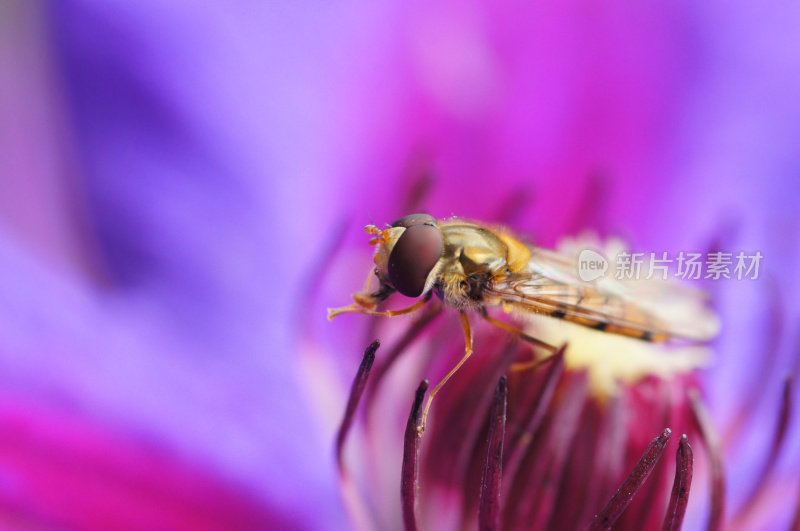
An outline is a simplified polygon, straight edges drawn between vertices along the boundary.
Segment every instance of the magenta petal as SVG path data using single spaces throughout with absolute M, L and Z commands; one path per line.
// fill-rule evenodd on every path
M 192 463 L 152 442 L 132 439 L 102 428 L 73 415 L 66 408 L 46 408 L 3 395 L 0 399 L 0 466 L 3 480 L 0 486 L 0 526 L 7 528 L 142 529 L 198 529 L 265 528 L 292 529 L 300 527 L 280 511 L 247 492 L 245 486 L 229 482 L 196 463 Z

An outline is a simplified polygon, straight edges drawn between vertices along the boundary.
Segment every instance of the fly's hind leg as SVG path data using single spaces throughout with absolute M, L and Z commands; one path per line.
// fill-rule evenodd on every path
M 418 427 L 418 431 L 421 435 L 425 428 L 427 418 L 433 399 L 438 392 L 446 383 L 461 367 L 473 353 L 473 340 L 471 327 L 466 314 L 463 310 L 460 314 L 460 319 L 465 339 L 465 354 L 461 359 L 442 379 L 429 394 L 422 416 L 420 425 Z
M 538 358 L 522 362 L 515 362 L 509 367 L 509 371 L 513 373 L 520 372 L 536 368 L 551 360 L 555 355 L 555 353 Z
M 535 346 L 544 349 L 550 353 L 546 356 L 528 361 L 513 363 L 509 370 L 512 372 L 517 372 L 535 368 L 550 359 L 558 349 L 556 347 L 534 337 L 528 334 L 522 330 L 512 325 L 493 317 L 489 316 L 485 308 L 481 308 L 479 312 L 485 320 L 494 326 L 498 327 Z

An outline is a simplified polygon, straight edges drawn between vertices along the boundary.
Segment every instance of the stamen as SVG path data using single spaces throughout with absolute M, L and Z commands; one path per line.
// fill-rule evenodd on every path
M 313 334 L 312 325 L 315 321 L 307 318 L 306 312 L 308 308 L 314 307 L 322 286 L 327 284 L 332 269 L 329 265 L 334 263 L 343 246 L 350 224 L 350 218 L 341 218 L 332 230 L 327 233 L 323 241 L 328 243 L 314 259 L 311 266 L 303 277 L 308 279 L 300 299 L 302 303 L 298 305 L 293 318 L 299 331 L 298 337 L 308 337 Z
M 628 397 L 616 395 L 603 404 L 595 401 L 588 404 L 584 411 L 585 416 L 582 441 L 576 440 L 571 451 L 570 470 L 567 474 L 569 479 L 562 486 L 558 511 L 558 524 L 568 528 L 584 527 L 592 521 L 598 507 L 602 507 L 609 497 L 607 487 L 613 487 L 623 475 L 625 450 L 628 437 L 628 426 L 625 421 L 626 409 Z M 573 492 L 585 492 L 583 500 L 579 498 L 571 505 L 566 501 Z M 568 513 L 569 517 L 561 518 L 561 513 Z M 596 444 L 584 444 L 587 440 Z M 586 477 L 592 478 L 587 483 Z
M 377 365 L 370 385 L 367 389 L 368 400 L 368 404 L 375 403 L 371 399 L 379 388 L 382 381 L 389 370 L 399 358 L 402 353 L 406 352 L 408 347 L 427 327 L 437 316 L 441 314 L 442 306 L 439 300 L 434 300 L 423 312 L 421 316 L 411 324 L 411 326 L 407 329 L 385 357 L 383 362 Z
M 557 394 L 558 406 L 549 409 L 541 429 L 542 436 L 534 438 L 534 443 L 526 448 L 526 454 L 521 465 L 514 482 L 511 486 L 512 494 L 510 503 L 517 515 L 514 521 L 540 522 L 545 523 L 549 522 L 554 513 L 559 489 L 564 480 L 564 475 L 575 437 L 579 430 L 581 417 L 588 391 L 588 376 L 584 370 L 570 374 Z M 534 491 L 537 496 L 525 496 L 524 492 L 531 492 L 531 484 L 537 485 Z
M 649 488 L 643 489 L 636 504 L 630 511 L 639 511 L 632 520 L 636 529 L 655 529 L 662 521 L 661 516 L 666 507 L 664 490 L 668 484 L 668 475 L 669 471 L 667 466 L 663 466 L 654 470 L 649 480 Z M 659 379 L 653 382 L 654 390 L 654 397 L 661 393 L 662 398 L 658 398 L 652 405 L 651 413 L 653 419 L 661 419 L 656 421 L 661 426 L 668 426 L 673 424 L 671 415 L 672 409 L 671 386 Z M 634 515 L 628 514 L 625 519 Z M 661 407 L 663 411 L 659 414 Z
M 353 382 L 344 416 L 338 432 L 335 451 L 343 499 L 346 507 L 357 528 L 369 528 L 374 526 L 362 494 L 348 472 L 343 463 L 343 446 L 350 429 L 373 362 L 375 358 L 375 353 L 381 344 L 376 340 L 368 346 Z
M 595 516 L 589 529 L 596 530 L 608 530 L 623 513 L 637 492 L 645 482 L 662 455 L 672 431 L 667 427 L 663 433 L 652 441 L 631 473 L 604 508 Z
M 599 170 L 594 170 L 588 174 L 585 184 L 581 188 L 585 191 L 581 194 L 579 206 L 574 210 L 569 228 L 565 230 L 567 234 L 578 234 L 590 229 L 594 232 L 601 234 L 605 233 L 607 228 L 608 206 L 610 195 L 609 177 Z
M 426 162 L 418 162 L 413 166 L 423 166 L 407 170 L 408 189 L 405 195 L 404 204 L 402 211 L 402 215 L 419 211 L 430 194 L 430 192 L 435 182 L 434 176 L 428 167 L 430 165 Z
M 496 390 L 494 402 L 491 415 L 486 458 L 481 485 L 479 511 L 479 530 L 493 530 L 499 528 L 500 506 L 500 493 L 502 474 L 502 466 L 503 444 L 506 424 L 507 402 L 507 380 L 504 375 L 500 380 Z
M 794 346 L 794 363 L 790 374 L 796 375 L 800 374 L 800 342 Z
M 789 423 L 792 411 L 792 376 L 787 376 L 783 384 L 783 395 L 781 399 L 781 407 L 778 413 L 778 422 L 775 427 L 775 432 L 772 439 L 772 447 L 761 471 L 746 502 L 736 518 L 746 520 L 749 512 L 755 508 L 760 497 L 764 495 L 767 491 L 765 486 L 777 463 Z
M 567 345 L 563 345 L 553 357 L 551 366 L 540 388 L 538 395 L 529 408 L 521 418 L 528 420 L 522 428 L 514 431 L 509 447 L 509 464 L 507 468 L 508 477 L 513 479 L 524 455 L 523 447 L 530 441 L 538 428 L 548 409 L 564 370 L 564 351 Z
M 416 531 L 417 527 L 415 514 L 419 472 L 419 457 L 421 434 L 418 429 L 421 420 L 422 404 L 429 384 L 427 380 L 423 380 L 418 387 L 407 424 L 404 437 L 404 450 L 401 475 L 401 498 L 404 527 L 408 531 Z
M 681 528 L 688 501 L 693 473 L 693 453 L 686 434 L 682 434 L 676 454 L 676 465 L 675 478 L 673 483 L 672 492 L 662 528 L 662 531 L 676 531 Z
M 703 404 L 697 389 L 688 389 L 688 395 L 690 400 L 694 423 L 710 460 L 711 505 L 707 529 L 713 531 L 720 529 L 724 513 L 725 491 L 724 473 L 719 442 L 707 412 Z
M 340 425 L 337 437 L 336 446 L 336 460 L 339 471 L 342 476 L 346 475 L 342 458 L 344 442 L 351 427 L 360 399 L 365 387 L 372 366 L 375 359 L 375 354 L 380 345 L 380 340 L 375 340 L 366 349 L 357 373 L 353 381 L 344 416 Z
M 508 462 L 505 473 L 507 489 L 504 504 L 509 509 L 507 517 L 511 522 L 532 521 L 525 514 L 534 510 L 537 501 L 523 496 L 523 492 L 531 492 L 524 485 L 524 478 L 542 477 L 543 473 L 534 477 L 534 464 L 530 463 L 536 452 L 531 446 L 550 407 L 557 388 L 562 379 L 565 367 L 564 358 L 565 344 L 557 352 L 538 392 L 519 420 L 522 427 L 513 431 L 511 441 L 507 446 Z M 579 400 L 583 400 L 581 386 L 572 386 L 572 394 L 567 390 L 566 395 L 575 394 Z M 530 472 L 523 476 L 517 477 L 523 468 Z M 557 413 L 564 414 L 564 408 L 560 408 Z
M 796 503 L 795 512 L 793 517 L 792 522 L 788 529 L 795 531 L 800 529 L 800 489 L 798 489 L 798 497 Z
M 486 418 L 473 412 L 492 409 L 497 386 L 490 384 L 507 374 L 509 366 L 519 354 L 520 346 L 514 342 L 507 342 L 502 351 L 491 354 L 492 361 L 489 367 L 484 368 L 472 374 L 470 379 L 462 379 L 459 384 L 459 390 L 453 389 L 453 395 L 461 395 L 456 404 L 447 404 L 448 408 L 440 411 L 442 417 L 448 419 L 447 425 L 441 425 L 434 433 L 437 440 L 437 445 L 446 444 L 459 448 L 451 460 L 449 455 L 436 460 L 441 466 L 441 477 L 454 484 L 464 486 L 464 499 L 474 499 L 478 497 L 480 482 L 474 483 L 468 480 L 473 469 L 473 463 L 483 463 L 485 455 Z
M 773 278 L 768 277 L 766 284 L 770 301 L 766 318 L 768 329 L 763 337 L 764 347 L 759 349 L 761 362 L 757 364 L 758 372 L 752 379 L 746 394 L 741 401 L 741 411 L 721 436 L 721 441 L 730 442 L 739 440 L 748 420 L 755 418 L 757 408 L 770 393 L 766 382 L 772 382 L 773 370 L 781 365 L 777 361 L 777 355 L 781 351 L 780 345 L 784 336 L 785 308 L 785 302 L 777 285 Z
M 503 224 L 510 225 L 514 225 L 521 217 L 525 213 L 530 211 L 530 206 L 534 199 L 534 195 L 531 191 L 531 187 L 527 186 L 521 186 L 516 189 L 504 199 L 499 209 L 495 211 L 492 218 Z

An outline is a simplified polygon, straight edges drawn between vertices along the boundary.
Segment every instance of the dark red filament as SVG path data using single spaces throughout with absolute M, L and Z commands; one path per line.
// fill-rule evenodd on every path
M 503 443 L 505 434 L 507 407 L 507 380 L 504 375 L 500 380 L 495 392 L 495 396 L 491 415 L 486 458 L 480 490 L 479 516 L 479 530 L 495 530 L 499 528 L 500 512 L 500 494 L 502 474 Z
M 788 422 L 791 416 L 792 408 L 791 398 L 792 384 L 792 379 L 789 375 L 785 380 L 783 388 L 782 399 L 769 456 L 765 462 L 763 467 L 745 506 L 741 511 L 741 515 L 745 515 L 754 508 L 757 503 L 760 496 L 766 491 L 765 486 L 774 468 L 780 453 L 787 432 Z
M 512 433 L 512 438 L 509 447 L 509 465 L 508 470 L 513 478 L 525 454 L 521 445 L 524 438 L 532 438 L 549 408 L 551 401 L 564 370 L 564 360 L 563 356 L 566 345 L 562 345 L 552 358 L 552 364 L 548 372 L 536 398 L 522 417 L 527 419 L 523 427 Z
M 764 398 L 770 395 L 771 389 L 766 384 L 771 381 L 775 368 L 781 366 L 777 361 L 777 356 L 780 351 L 780 345 L 784 335 L 784 326 L 786 310 L 784 298 L 773 278 L 769 277 L 765 285 L 769 293 L 770 302 L 766 319 L 768 327 L 763 339 L 764 347 L 761 356 L 762 361 L 757 364 L 758 373 L 752 380 L 753 384 L 749 386 L 746 397 L 741 401 L 742 409 L 734 421 L 730 424 L 722 435 L 721 440 L 726 441 L 738 440 L 748 421 L 756 416 L 756 410 Z
M 800 530 L 800 488 L 798 491 L 798 497 L 794 515 L 791 523 L 789 528 L 791 531 L 795 531 Z
M 404 527 L 407 531 L 413 531 L 417 529 L 415 512 L 418 486 L 419 466 L 419 457 L 421 437 L 421 433 L 418 428 L 421 421 L 422 405 L 428 386 L 428 380 L 423 380 L 417 389 L 407 424 L 404 437 L 404 449 L 401 476 L 401 498 Z
M 357 373 L 353 381 L 344 416 L 340 425 L 337 437 L 336 446 L 336 459 L 340 474 L 344 474 L 342 458 L 343 446 L 350 429 L 370 372 L 372 366 L 375 359 L 375 354 L 380 345 L 380 340 L 375 340 L 366 349 Z
M 403 353 L 406 352 L 409 346 L 427 327 L 441 312 L 442 304 L 437 300 L 433 300 L 423 311 L 421 316 L 413 322 L 391 349 L 387 355 L 383 356 L 383 360 L 375 367 L 375 371 L 370 385 L 367 391 L 368 398 L 367 407 L 372 403 L 371 398 L 380 387 L 380 384 L 390 369 Z
M 675 531 L 680 529 L 682 524 L 688 502 L 693 473 L 693 453 L 686 434 L 683 434 L 680 440 L 678 449 L 676 453 L 676 471 L 669 503 L 662 528 L 662 531 Z
M 668 427 L 663 433 L 652 441 L 631 473 L 604 508 L 593 519 L 590 529 L 595 530 L 608 530 L 623 513 L 638 491 L 645 482 L 662 455 L 672 431 Z
M 710 464 L 711 502 L 710 512 L 707 527 L 708 531 L 715 531 L 721 528 L 724 511 L 725 495 L 725 480 L 719 441 L 708 414 L 696 389 L 690 389 L 688 393 L 690 400 L 694 424 L 700 435 L 703 444 L 709 457 Z

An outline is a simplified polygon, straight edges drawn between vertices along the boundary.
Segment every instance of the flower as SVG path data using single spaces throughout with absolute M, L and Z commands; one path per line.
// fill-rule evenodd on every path
M 738 89 L 749 85 L 739 77 L 734 78 L 742 85 L 706 84 L 693 78 L 691 73 L 704 72 L 708 64 L 688 66 L 679 61 L 705 58 L 673 33 L 676 50 L 659 49 L 670 68 L 647 68 L 647 74 L 662 73 L 665 84 L 674 83 L 708 94 L 683 100 L 681 90 L 650 93 L 653 98 L 664 97 L 664 102 L 652 103 L 657 109 L 680 107 L 679 122 L 664 121 L 627 105 L 625 97 L 586 104 L 615 117 L 614 123 L 650 118 L 654 121 L 630 128 L 652 138 L 640 138 L 634 153 L 609 142 L 600 154 L 579 149 L 595 143 L 577 140 L 570 151 L 570 139 L 581 138 L 579 129 L 559 132 L 551 142 L 563 142 L 564 159 L 546 165 L 538 158 L 555 152 L 552 145 L 542 144 L 538 127 L 548 131 L 556 124 L 596 125 L 596 138 L 608 130 L 563 108 L 558 120 L 535 121 L 529 109 L 517 111 L 529 120 L 516 119 L 516 113 L 481 108 L 473 122 L 462 123 L 438 107 L 435 93 L 425 103 L 447 116 L 441 129 L 426 133 L 425 125 L 408 125 L 398 133 L 398 143 L 419 133 L 432 153 L 433 180 L 413 177 L 420 172 L 414 163 L 401 180 L 382 180 L 384 187 L 364 188 L 372 194 L 355 205 L 375 216 L 364 220 L 375 223 L 387 222 L 418 209 L 443 217 L 456 214 L 489 222 L 503 220 L 532 235 L 533 241 L 552 246 L 564 237 L 589 226 L 605 235 L 621 233 L 639 249 L 694 250 L 717 248 L 768 249 L 770 225 L 784 222 L 796 232 L 797 223 L 777 193 L 761 191 L 743 195 L 728 183 L 728 172 L 733 171 L 728 157 L 740 159 L 754 170 L 760 164 L 778 165 L 765 187 L 772 190 L 789 189 L 786 170 L 797 167 L 798 162 L 777 147 L 759 145 L 752 151 L 735 149 L 698 158 L 690 139 L 726 138 L 720 126 L 705 123 L 709 109 L 693 107 L 712 94 L 734 100 L 740 96 Z M 687 528 L 704 526 L 711 511 L 723 511 L 719 516 L 727 525 L 781 527 L 789 524 L 795 504 L 797 458 L 786 440 L 797 435 L 774 435 L 773 425 L 781 425 L 786 411 L 781 404 L 782 379 L 793 365 L 793 355 L 780 331 L 798 311 L 792 295 L 777 295 L 768 282 L 780 284 L 779 293 L 793 294 L 795 282 L 782 283 L 789 263 L 796 263 L 796 251 L 780 244 L 769 252 L 777 261 L 768 266 L 775 281 L 743 283 L 726 282 L 709 286 L 725 327 L 715 346 L 715 355 L 709 367 L 698 367 L 668 385 L 675 385 L 673 399 L 633 400 L 624 407 L 644 410 L 638 421 L 647 420 L 653 407 L 675 406 L 678 412 L 674 426 L 688 426 L 687 416 L 701 416 L 698 406 L 692 406 L 688 389 L 698 386 L 708 401 L 709 415 L 721 435 L 720 446 L 724 463 L 737 462 L 736 471 L 726 464 L 725 487 L 720 487 L 721 475 L 708 469 L 718 466 L 701 450 L 698 456 L 698 472 L 686 519 Z M 402 429 L 414 391 L 421 378 L 430 378 L 432 383 L 456 361 L 462 341 L 452 322 L 449 334 L 426 333 L 405 345 L 402 325 L 372 324 L 355 329 L 356 315 L 326 331 L 319 325 L 304 327 L 301 344 L 307 347 L 306 372 L 313 375 L 314 389 L 309 390 L 323 405 L 326 419 L 334 415 L 331 403 L 344 403 L 349 374 L 328 359 L 340 352 L 357 353 L 376 336 L 390 346 L 385 359 L 392 359 L 403 344 L 403 359 L 415 360 L 396 364 L 398 374 L 391 383 L 385 376 L 372 395 L 366 386 L 364 431 L 354 430 L 356 459 L 343 459 L 358 470 L 351 473 L 366 494 L 368 510 L 359 514 L 359 524 L 376 518 L 379 525 L 396 525 L 401 519 L 401 505 L 396 493 L 402 472 Z M 446 450 L 454 435 L 444 439 L 435 427 L 427 430 L 421 444 L 419 467 L 421 493 L 419 517 L 422 525 L 456 525 L 474 520 L 484 454 L 477 450 L 453 472 L 440 471 L 447 467 Z M 359 235 L 353 223 L 345 241 L 335 247 L 335 255 L 326 246 L 316 267 L 329 280 L 311 307 L 340 306 L 361 283 L 370 262 L 366 253 L 349 234 Z M 451 424 L 479 412 L 475 424 L 488 424 L 489 397 L 499 377 L 485 378 L 494 372 L 484 359 L 482 364 L 472 356 L 463 371 L 472 363 L 476 381 L 461 373 L 462 384 L 452 391 L 449 403 L 434 405 L 448 412 L 440 415 L 441 430 L 461 432 Z M 524 62 L 504 61 L 508 57 L 536 57 L 540 54 L 562 57 L 560 49 L 548 50 L 540 42 L 509 51 L 502 48 L 504 42 L 479 24 L 477 29 L 457 18 L 474 36 L 496 55 L 505 95 L 522 87 L 527 79 Z M 666 425 L 640 429 L 638 422 L 629 427 L 638 440 L 626 457 L 627 470 Z M 457 478 L 469 477 L 472 496 L 461 496 L 452 485 L 461 486 L 457 481 L 446 481 L 448 473 Z M 748 105 L 730 110 L 732 116 L 750 112 L 753 120 L 765 120 L 763 113 Z M 641 84 L 635 60 L 625 58 L 622 71 Z M 576 171 L 585 159 L 602 160 L 615 170 L 594 172 L 591 163 Z M 661 523 L 665 498 L 660 506 L 656 504 L 643 516 Z M 510 24 L 500 9 L 492 12 L 494 27 Z M 418 189 L 432 190 L 429 201 L 419 208 Z M 488 358 L 497 359 L 498 345 L 484 343 Z M 754 352 L 772 352 L 777 363 L 763 362 Z M 504 104 L 536 105 L 520 95 Z M 685 428 L 696 448 L 701 430 Z M 672 480 L 666 464 L 654 481 Z M 752 415 L 752 407 L 741 405 L 758 400 L 761 415 Z M 645 490 L 635 503 L 646 506 L 651 495 Z M 635 505 L 624 521 L 631 525 L 638 517 Z M 475 408 L 469 402 L 472 395 L 477 393 L 484 401 Z M 782 454 L 787 466 L 776 468 L 774 455 Z M 725 492 L 725 506 L 708 498 Z M 782 94 L 773 104 L 787 101 L 776 80 L 774 89 Z M 379 193 L 387 187 L 393 200 L 388 203 Z M 519 19 L 518 24 L 536 24 L 535 17 Z M 770 449 L 772 437 L 781 441 L 776 452 Z M 352 483 L 346 483 L 346 498 L 353 498 Z M 582 515 L 601 507 L 581 506 Z M 736 18 L 736 23 L 754 32 L 750 25 Z M 520 489 L 517 496 L 531 495 L 533 491 Z M 627 26 L 609 26 L 625 34 Z M 636 36 L 649 34 L 637 25 Z M 652 32 L 664 28 L 653 20 Z M 741 187 L 757 186 L 745 178 Z M 591 98 L 597 94 L 589 90 L 581 94 Z M 617 127 L 610 127 L 610 134 L 621 134 Z M 715 478 L 716 486 L 711 489 L 709 476 Z M 745 300 L 753 301 L 757 307 L 747 307 Z M 672 441 L 670 453 L 674 452 L 678 441 Z M 750 441 L 744 449 L 740 437 Z M 654 386 L 653 380 L 637 385 Z M 791 105 L 790 115 L 796 116 L 795 106 Z M 632 141 L 621 138 L 620 146 Z M 604 483 L 602 489 L 616 488 Z M 690 156 L 680 161 L 678 154 Z M 732 225 L 731 218 L 742 220 Z M 313 341 L 312 327 L 318 336 Z M 353 370 L 355 360 L 347 364 Z
M 565 345 L 555 354 L 536 355 L 529 344 L 520 344 L 504 329 L 474 323 L 476 352 L 437 395 L 432 423 L 421 442 L 418 426 L 425 423 L 421 407 L 428 380 L 421 384 L 403 437 L 401 425 L 378 421 L 400 417 L 403 403 L 397 400 L 423 376 L 439 379 L 460 360 L 459 331 L 445 323 L 431 324 L 443 309 L 438 300 L 410 325 L 372 323 L 371 333 L 395 336 L 389 355 L 378 366 L 370 388 L 366 385 L 378 342 L 368 348 L 353 387 L 337 442 L 337 456 L 343 484 L 356 521 L 365 528 L 393 526 L 392 497 L 381 489 L 396 482 L 399 471 L 373 465 L 389 455 L 403 454 L 401 481 L 403 520 L 407 528 L 441 528 L 483 527 L 577 529 L 595 525 L 599 528 L 653 528 L 671 518 L 669 529 L 679 528 L 686 510 L 692 474 L 692 451 L 686 433 L 702 444 L 709 456 L 712 486 L 709 526 L 717 529 L 722 515 L 724 496 L 718 444 L 697 390 L 697 370 L 706 363 L 705 348 L 694 346 L 663 346 L 530 314 L 517 325 L 547 344 Z M 357 403 L 365 391 L 364 445 L 357 453 L 367 501 L 360 501 L 342 454 L 345 438 L 353 424 Z M 710 319 L 698 301 L 686 300 L 678 317 L 691 324 Z M 658 281 L 647 281 L 639 290 L 661 295 L 656 304 L 670 303 Z M 675 466 L 654 467 L 666 447 L 678 454 Z M 685 434 L 668 446 L 672 428 Z M 375 261 L 380 263 L 384 252 L 380 242 Z M 410 354 L 417 358 L 396 368 Z M 371 516 L 364 507 L 377 508 Z M 406 353 L 412 343 L 422 344 Z M 669 502 L 669 490 L 677 492 Z
M 45 6 L 10 1 L 0 6 L 0 137 L 0 277 L 0 372 L 7 391 L 4 429 L 22 418 L 37 428 L 21 438 L 5 465 L 0 500 L 36 524 L 97 526 L 97 492 L 108 484 L 131 488 L 126 470 L 152 472 L 149 484 L 157 484 L 165 462 L 187 483 L 219 484 L 247 512 L 288 527 L 345 528 L 329 451 L 356 359 L 348 358 L 369 342 L 346 322 L 327 326 L 324 308 L 343 302 L 363 279 L 364 252 L 352 226 L 389 219 L 412 210 L 401 200 L 414 180 L 401 176 L 410 159 L 437 171 L 430 205 L 438 217 L 458 213 L 489 221 L 503 216 L 547 247 L 585 227 L 626 237 L 637 249 L 691 250 L 715 236 L 724 243 L 763 251 L 769 271 L 759 283 L 721 284 L 714 296 L 725 324 L 713 366 L 698 377 L 736 473 L 727 475 L 728 508 L 743 506 L 759 475 L 779 404 L 782 373 L 793 363 L 789 340 L 798 310 L 795 194 L 798 103 L 793 4 L 757 11 L 744 4 L 598 7 L 590 2 L 529 5 L 458 6 L 443 2 L 404 6 L 378 3 L 256 5 L 70 0 Z M 751 518 L 782 518 L 795 489 L 796 431 L 790 421 L 783 447 Z M 73 489 L 53 489 L 47 498 L 19 488 L 26 478 L 51 484 L 50 463 L 76 456 L 49 427 L 54 417 L 70 420 L 64 431 L 91 443 L 65 482 Z M 179 507 L 192 524 L 195 507 L 211 504 L 206 493 Z M 312 305 L 301 306 L 323 277 L 333 279 Z M 156 513 L 166 497 L 158 495 L 141 502 Z M 137 498 L 134 489 L 110 489 L 124 499 Z M 376 464 L 397 471 L 400 456 Z M 336 247 L 337 260 L 314 260 Z M 219 521 L 241 523 L 236 509 Z M 61 507 L 59 518 L 36 518 Z

